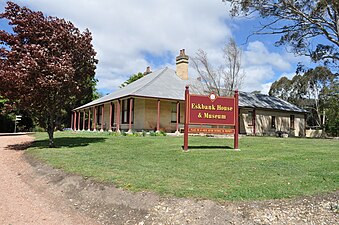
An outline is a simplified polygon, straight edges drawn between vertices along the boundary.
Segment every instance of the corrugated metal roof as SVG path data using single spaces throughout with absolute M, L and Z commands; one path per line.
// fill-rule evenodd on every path
M 184 100 L 184 89 L 188 82 L 189 81 L 182 80 L 177 76 L 175 71 L 171 69 L 166 67 L 166 68 L 153 72 L 126 86 L 110 94 L 79 107 L 73 110 L 77 110 L 100 104 L 117 99 L 123 98 L 128 96 L 132 96 L 147 97 L 169 99 L 180 100 Z
M 166 68 L 153 72 L 126 86 L 110 94 L 79 107 L 73 110 L 82 109 L 97 105 L 114 100 L 130 96 L 141 97 L 146 97 L 163 99 L 184 100 L 184 96 L 185 86 L 194 82 L 196 86 L 196 81 L 184 80 L 179 78 L 174 70 L 166 67 Z M 239 92 L 239 106 L 242 107 L 258 108 L 287 111 L 300 112 L 307 112 L 294 105 L 276 97 L 260 94 L 253 94 L 245 92 Z
M 279 98 L 267 95 L 261 94 L 254 94 L 246 92 L 239 92 L 239 107 L 260 108 L 265 109 L 280 110 L 284 111 L 301 112 L 307 112 L 307 111 L 300 108 L 295 105 L 292 104 Z

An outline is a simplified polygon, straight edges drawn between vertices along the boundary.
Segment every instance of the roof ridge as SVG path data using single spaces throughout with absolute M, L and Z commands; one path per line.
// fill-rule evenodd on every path
M 164 71 L 168 69 L 168 67 L 164 67 L 166 68 L 163 68 L 161 72 L 158 74 L 152 79 L 147 83 L 141 87 L 136 90 L 131 93 L 134 94 L 139 91 L 150 85 L 152 83 L 162 74 L 164 73 Z

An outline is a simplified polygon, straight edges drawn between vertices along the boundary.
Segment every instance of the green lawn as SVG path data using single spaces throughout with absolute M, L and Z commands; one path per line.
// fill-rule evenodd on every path
M 45 147 L 48 146 L 47 134 L 36 134 L 37 141 L 27 152 L 55 167 L 71 173 L 80 174 L 87 177 L 92 177 L 100 181 L 111 182 L 118 186 L 134 191 L 148 190 L 167 195 L 224 200 L 271 199 L 313 194 L 338 190 L 339 172 L 339 141 L 335 140 L 259 137 L 241 137 L 239 145 L 241 151 L 234 151 L 228 147 L 233 147 L 233 139 L 210 138 L 204 137 L 189 137 L 189 145 L 192 147 L 188 153 L 181 150 L 183 143 L 183 137 L 143 137 L 113 136 L 106 133 L 84 133 L 56 132 L 55 141 L 59 148 L 51 149 Z

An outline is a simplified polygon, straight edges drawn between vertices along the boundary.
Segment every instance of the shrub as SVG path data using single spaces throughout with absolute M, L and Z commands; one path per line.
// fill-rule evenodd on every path
M 147 133 L 146 131 L 142 130 L 142 136 L 145 137 Z
M 33 129 L 33 132 L 45 132 L 45 129 L 41 127 L 37 126 L 36 125 Z
M 115 136 L 120 136 L 122 134 L 120 133 L 115 131 L 115 132 L 110 133 L 110 135 Z
M 123 130 L 121 130 L 121 135 L 123 136 L 127 136 L 127 133 Z
M 161 130 L 160 133 L 157 134 L 160 134 L 162 136 L 166 136 L 167 134 L 166 135 L 165 131 Z
M 134 130 L 132 130 L 132 135 L 136 137 L 140 137 L 141 135 L 142 134 Z

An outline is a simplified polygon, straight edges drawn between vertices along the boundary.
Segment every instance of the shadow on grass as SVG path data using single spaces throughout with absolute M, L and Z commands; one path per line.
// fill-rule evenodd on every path
M 104 142 L 106 139 L 107 138 L 97 137 L 62 137 L 58 138 L 54 138 L 55 148 L 68 147 L 66 148 L 81 147 L 88 146 L 89 144 L 94 143 Z M 32 147 L 43 148 L 48 148 L 49 144 L 49 140 L 47 138 L 46 140 L 42 140 L 36 141 L 33 142 Z
M 233 149 L 232 147 L 226 146 L 188 146 L 188 149 Z M 181 147 L 184 148 L 184 146 Z

